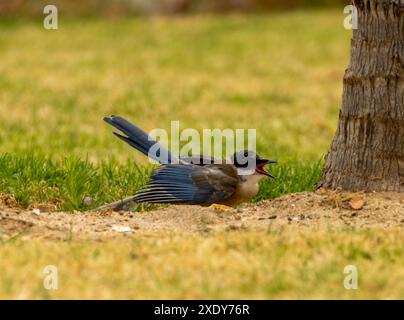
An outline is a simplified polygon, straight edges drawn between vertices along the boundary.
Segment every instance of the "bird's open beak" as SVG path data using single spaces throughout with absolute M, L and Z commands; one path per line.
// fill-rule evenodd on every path
M 275 178 L 275 177 L 264 169 L 265 166 L 269 164 L 275 164 L 278 162 L 274 160 L 262 159 L 258 159 L 256 163 L 256 171 L 260 174 L 273 178 Z

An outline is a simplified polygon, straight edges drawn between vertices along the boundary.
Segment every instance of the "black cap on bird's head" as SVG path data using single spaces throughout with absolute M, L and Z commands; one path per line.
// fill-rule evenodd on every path
M 238 168 L 243 169 L 254 169 L 255 166 L 255 172 L 269 177 L 273 178 L 275 177 L 268 172 L 263 168 L 268 164 L 273 164 L 278 162 L 274 160 L 265 159 L 263 158 L 253 151 L 249 150 L 244 150 L 242 151 L 235 152 L 231 159 L 232 163 Z

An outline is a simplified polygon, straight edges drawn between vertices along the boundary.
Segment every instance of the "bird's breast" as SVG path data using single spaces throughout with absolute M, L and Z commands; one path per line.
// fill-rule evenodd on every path
M 241 178 L 233 195 L 226 201 L 228 205 L 236 205 L 246 201 L 248 201 L 255 197 L 258 194 L 259 190 L 259 185 L 258 183 L 261 178 L 261 177 L 256 175 L 252 175 L 252 176 L 241 177 Z
M 259 191 L 259 183 L 258 185 L 259 178 L 255 179 L 255 176 L 253 176 L 248 178 L 244 181 L 240 183 L 237 189 L 238 189 L 239 196 L 249 200 L 257 195 Z

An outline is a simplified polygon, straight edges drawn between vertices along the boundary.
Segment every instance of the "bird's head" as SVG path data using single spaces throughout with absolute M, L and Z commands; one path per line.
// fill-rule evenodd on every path
M 253 151 L 249 150 L 243 150 L 241 151 L 235 152 L 231 159 L 232 163 L 239 169 L 243 171 L 250 172 L 245 174 L 257 174 L 267 176 L 273 178 L 275 177 L 263 168 L 269 164 L 278 163 L 274 160 L 271 160 L 263 158 Z

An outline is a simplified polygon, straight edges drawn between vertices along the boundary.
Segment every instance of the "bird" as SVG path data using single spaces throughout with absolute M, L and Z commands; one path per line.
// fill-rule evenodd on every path
M 107 209 L 117 210 L 126 204 L 132 202 L 138 203 L 179 204 L 210 206 L 222 210 L 229 210 L 236 206 L 253 198 L 259 193 L 259 181 L 266 177 L 275 178 L 272 174 L 266 171 L 264 167 L 269 164 L 274 164 L 278 161 L 263 158 L 255 152 L 250 150 L 243 150 L 235 152 L 229 161 L 221 160 L 201 155 L 189 157 L 180 156 L 176 158 L 171 152 L 141 129 L 124 118 L 117 116 L 112 116 L 102 119 L 120 132 L 113 132 L 114 135 L 145 155 L 159 162 L 160 166 L 152 171 L 149 182 L 141 189 L 132 196 L 94 209 L 96 211 Z M 249 166 L 250 162 L 254 164 L 253 171 Z

